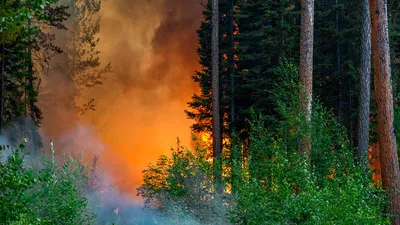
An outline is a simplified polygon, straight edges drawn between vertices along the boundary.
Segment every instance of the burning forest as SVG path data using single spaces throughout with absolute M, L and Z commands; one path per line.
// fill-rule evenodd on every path
M 63 224 L 67 225 L 100 224 L 142 225 L 163 224 L 207 225 L 244 224 L 400 224 L 400 175 L 397 140 L 400 133 L 400 70 L 399 5 L 397 1 L 375 0 L 352 1 L 273 0 L 0 0 L 0 224 Z

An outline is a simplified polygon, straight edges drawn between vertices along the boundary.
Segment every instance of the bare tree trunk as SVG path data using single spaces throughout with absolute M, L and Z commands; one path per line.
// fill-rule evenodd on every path
M 221 138 L 220 108 L 219 107 L 219 46 L 218 48 L 219 40 L 219 17 L 218 0 L 212 0 L 212 111 L 213 143 L 213 157 L 215 166 L 216 165 L 221 163 L 217 162 L 221 156 L 222 147 Z M 221 168 L 219 165 L 218 167 L 214 166 L 214 177 L 216 182 L 219 184 L 222 178 L 221 173 Z
M 382 171 L 382 180 L 384 189 L 386 190 L 391 204 L 389 208 L 392 215 L 392 224 L 400 225 L 400 175 L 396 145 L 396 138 L 394 132 L 394 125 L 393 102 L 391 79 L 391 74 L 390 53 L 388 27 L 387 12 L 387 0 L 370 0 L 370 10 L 372 22 L 372 46 L 373 66 L 375 74 L 375 95 L 377 103 L 378 130 L 378 134 L 380 149 L 380 156 Z
M 0 88 L 0 135 L 3 135 L 3 130 L 4 112 L 4 85 L 5 67 L 5 45 L 3 42 L 2 47 L 2 60 L 1 69 Z
M 358 129 L 357 133 L 358 137 L 358 144 L 357 159 L 364 169 L 368 168 L 368 160 L 369 134 L 370 110 L 370 100 L 371 58 L 371 22 L 369 4 L 369 0 L 363 0 L 362 11 L 362 17 L 361 48 L 361 62 L 359 96 L 359 108 Z
M 34 86 L 34 73 L 33 66 L 32 49 L 31 45 L 33 40 L 32 35 L 30 35 L 28 40 L 29 40 L 28 50 L 27 55 L 28 53 L 27 63 L 28 67 L 27 80 L 29 82 L 24 82 L 29 84 L 25 87 L 25 125 L 24 123 L 25 129 L 25 136 L 29 141 L 28 145 L 26 146 L 27 150 L 32 152 L 33 154 L 37 153 L 35 151 L 35 147 L 36 139 L 33 133 L 35 129 L 34 125 L 36 125 L 35 120 L 35 103 L 33 93 L 35 87 Z M 32 19 L 28 19 L 28 27 L 30 28 L 32 23 Z M 28 109 L 27 107 L 29 107 L 29 117 L 27 113 Z M 29 123 L 29 118 L 32 122 L 31 126 Z
M 299 79 L 302 86 L 302 90 L 300 90 L 300 108 L 306 115 L 306 121 L 309 122 L 311 121 L 312 93 L 313 71 L 313 43 L 314 21 L 314 0 L 301 0 L 301 26 L 300 49 L 300 58 Z M 311 144 L 311 140 L 310 133 L 307 133 L 305 137 L 301 142 L 300 154 L 305 155 L 308 159 L 310 152 Z
M 29 44 L 28 53 L 28 74 L 29 90 L 32 91 L 34 90 L 34 80 L 33 75 L 34 77 L 33 65 L 32 52 L 31 43 Z M 35 106 L 35 102 L 33 97 L 31 95 L 29 99 L 30 116 L 32 121 L 35 121 L 35 112 L 34 114 Z M 31 26 L 31 19 L 29 19 L 28 22 L 28 26 Z M 32 38 L 30 35 L 29 40 L 31 42 L 32 42 Z
M 231 126 L 230 128 L 232 133 L 234 131 L 235 115 L 235 86 L 234 65 L 234 25 L 234 0 L 230 0 L 230 18 L 229 31 L 230 43 L 229 64 L 230 79 L 231 89 L 231 97 L 230 102 L 231 100 L 230 106 L 231 121 Z
M 342 121 L 343 117 L 343 103 L 342 96 L 343 94 L 342 89 L 342 85 L 340 77 L 340 68 L 341 64 L 340 59 L 340 44 L 338 39 L 336 39 L 335 42 L 336 65 L 336 76 L 338 77 L 337 84 L 336 84 L 339 91 L 339 93 L 337 97 L 337 119 L 340 123 Z M 335 15 L 336 33 L 339 34 L 339 17 L 338 10 L 336 10 Z M 338 2 L 338 0 L 335 0 L 335 5 L 337 8 Z
M 230 100 L 230 143 L 232 147 L 235 144 L 233 139 L 236 131 L 235 126 L 236 109 L 235 108 L 235 69 L 234 64 L 235 66 L 234 53 L 234 32 L 235 28 L 234 17 L 234 0 L 230 0 L 230 13 L 229 36 L 230 45 L 229 60 L 229 65 L 230 83 L 231 87 Z M 237 179 L 235 173 L 237 168 L 235 166 L 235 162 L 238 162 L 239 158 L 238 151 L 233 148 L 230 150 L 231 158 L 230 156 L 231 164 L 231 191 L 233 194 L 236 190 L 236 181 Z
M 6 50 L 5 40 L 1 40 L 3 41 L 2 46 L 2 65 L 1 69 L 0 88 L 0 135 L 3 135 L 4 131 L 3 132 L 4 126 L 4 122 L 3 124 L 4 118 L 4 86 L 5 74 L 6 58 L 5 54 Z M 4 8 L 5 0 L 1 0 L 1 3 Z

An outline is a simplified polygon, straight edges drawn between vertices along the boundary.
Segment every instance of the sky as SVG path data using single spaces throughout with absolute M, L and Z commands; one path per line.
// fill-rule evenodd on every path
M 87 155 L 99 154 L 100 158 L 100 166 L 108 175 L 113 184 L 122 192 L 135 194 L 135 190 L 142 181 L 141 171 L 150 163 L 154 162 L 162 154 L 169 154 L 170 148 L 175 146 L 178 136 L 183 145 L 189 146 L 191 142 L 190 125 L 194 122 L 187 119 L 184 111 L 193 93 L 198 91 L 198 87 L 190 78 L 198 68 L 197 45 L 197 33 L 202 17 L 202 0 L 103 0 L 99 16 L 101 20 L 99 51 L 101 51 L 101 60 L 103 64 L 111 62 L 113 71 L 101 85 L 86 92 L 84 98 L 96 98 L 96 111 L 88 112 L 82 119 L 74 120 L 75 112 L 68 107 L 70 95 L 67 81 L 61 78 L 63 71 L 51 75 L 43 81 L 46 91 L 40 96 L 44 118 L 41 130 L 45 141 L 54 140 L 56 150 L 63 151 L 83 151 Z M 56 106 L 49 106 L 47 99 L 56 99 Z

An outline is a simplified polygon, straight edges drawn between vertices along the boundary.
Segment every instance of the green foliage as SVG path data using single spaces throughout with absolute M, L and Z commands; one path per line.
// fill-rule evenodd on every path
M 390 224 L 382 213 L 386 202 L 383 191 L 374 188 L 372 181 L 364 175 L 358 165 L 354 165 L 352 152 L 348 150 L 349 146 L 343 127 L 338 124 L 331 114 L 318 104 L 314 102 L 312 116 L 312 122 L 309 126 L 300 119 L 304 117 L 298 110 L 298 84 L 292 78 L 297 74 L 294 66 L 290 64 L 282 66 L 275 71 L 281 74 L 285 82 L 274 92 L 281 118 L 274 133 L 265 128 L 262 118 L 251 124 L 252 130 L 250 137 L 249 158 L 245 166 L 236 166 L 235 176 L 240 178 L 236 180 L 234 196 L 235 201 L 230 212 L 231 221 L 236 224 Z M 305 157 L 298 155 L 298 141 L 309 131 L 312 135 L 311 166 Z M 243 164 L 239 160 L 236 164 Z M 282 89 L 288 91 L 282 93 Z
M 361 56 L 360 54 L 361 20 L 361 2 L 352 0 L 340 0 L 336 1 L 330 0 L 315 1 L 314 48 L 313 87 L 313 93 L 320 97 L 320 103 L 329 110 L 333 110 L 334 114 L 337 118 L 346 128 L 350 138 L 356 125 L 354 121 L 356 117 L 358 93 L 357 86 L 358 69 Z
M 35 178 L 34 171 L 24 168 L 23 163 L 23 157 L 20 152 L 24 145 L 21 145 L 15 152 L 6 159 L 6 162 L 0 164 L 0 201 L 1 217 L 4 222 L 20 222 L 29 219 L 33 222 L 39 220 L 38 215 L 34 212 L 30 206 L 34 201 L 34 197 L 30 195 L 26 192 L 38 182 Z M 6 147 L 2 147 L 2 151 L 6 150 Z
M 191 110 L 184 110 L 189 118 L 194 120 L 194 124 L 192 126 L 193 131 L 198 132 L 211 132 L 212 128 L 211 123 L 212 114 L 211 107 L 211 98 L 212 94 L 211 89 L 211 34 L 212 30 L 211 21 L 212 14 L 211 9 L 211 2 L 208 2 L 204 11 L 203 12 L 203 20 L 197 32 L 198 33 L 199 45 L 197 49 L 197 52 L 199 56 L 199 62 L 201 69 L 195 72 L 191 79 L 201 87 L 201 93 L 199 94 L 195 93 L 188 105 Z M 226 115 L 229 108 L 228 104 L 229 96 L 228 97 L 227 83 L 230 77 L 228 57 L 223 57 L 224 53 L 228 56 L 231 47 L 229 44 L 229 36 L 228 32 L 230 24 L 230 18 L 229 13 L 232 8 L 231 6 L 227 6 L 226 1 L 219 1 L 220 17 L 219 40 L 220 58 L 219 56 L 220 64 L 220 82 L 221 86 L 220 97 L 220 107 L 221 115 Z M 228 124 L 226 120 L 228 117 L 221 116 L 221 120 L 225 122 L 221 124 Z M 227 127 L 222 125 L 222 134 L 226 133 Z
M 98 35 L 100 31 L 100 18 L 98 14 L 101 8 L 101 0 L 73 0 L 68 3 L 69 11 L 71 15 L 68 21 L 69 24 L 67 34 L 66 32 L 67 39 L 63 48 L 65 52 L 63 55 L 68 63 L 61 66 L 65 69 L 69 79 L 74 82 L 74 95 L 72 99 L 75 101 L 74 104 L 82 115 L 86 111 L 95 109 L 95 99 L 85 100 L 83 105 L 78 104 L 82 99 L 82 95 L 86 89 L 102 84 L 104 80 L 111 71 L 112 73 L 111 63 L 106 64 L 103 68 L 101 65 L 100 58 L 100 53 L 98 46 L 100 39 Z
M 207 151 L 202 146 L 199 141 L 193 152 L 179 145 L 176 149 L 172 149 L 172 157 L 161 156 L 155 165 L 149 165 L 148 169 L 143 171 L 144 179 L 144 184 L 138 188 L 138 194 L 144 198 L 146 207 L 159 210 L 159 217 L 163 224 L 224 224 L 224 207 L 222 204 L 222 197 L 214 192 L 214 185 L 211 171 L 212 165 L 208 161 Z
M 229 153 L 223 161 L 226 188 L 231 187 L 231 191 L 220 195 L 215 191 L 211 172 L 212 164 L 207 161 L 206 151 L 200 151 L 197 147 L 193 152 L 180 147 L 172 151 L 172 157 L 161 156 L 155 165 L 151 165 L 144 172 L 145 182 L 138 190 L 148 206 L 159 210 L 164 219 L 174 225 L 190 219 L 189 224 L 209 224 L 228 223 L 227 219 L 215 220 L 227 216 L 232 224 L 391 224 L 384 212 L 386 201 L 384 191 L 376 188 L 369 174 L 364 174 L 359 166 L 355 164 L 344 127 L 337 122 L 333 115 L 316 102 L 313 106 L 311 124 L 302 120 L 305 112 L 299 111 L 299 91 L 301 87 L 297 80 L 297 67 L 287 60 L 282 60 L 277 68 L 271 71 L 282 80 L 271 91 L 275 102 L 277 115 L 271 123 L 270 117 L 268 122 L 253 110 L 253 118 L 249 123 L 251 128 L 248 145 L 243 145 L 239 136 L 231 140 L 232 144 Z M 300 141 L 307 133 L 311 134 L 311 152 L 310 161 L 298 154 Z M 266 124 L 274 124 L 274 126 L 266 128 Z
M 223 137 L 229 137 L 233 131 L 237 131 L 242 141 L 247 140 L 250 127 L 247 121 L 250 117 L 250 107 L 258 113 L 262 113 L 266 116 L 273 117 L 275 112 L 273 102 L 269 90 L 280 80 L 272 70 L 278 66 L 280 57 L 293 58 L 298 58 L 298 36 L 299 27 L 295 20 L 299 13 L 299 8 L 293 0 L 243 1 L 219 1 L 220 17 L 219 35 L 220 63 L 220 106 L 222 125 L 221 125 Z M 189 118 L 194 120 L 193 131 L 198 132 L 211 132 L 211 42 L 211 4 L 208 3 L 203 14 L 204 19 L 198 31 L 199 43 L 198 52 L 201 69 L 193 77 L 194 82 L 198 83 L 202 93 L 193 95 L 192 100 L 188 104 L 191 109 L 186 112 Z M 231 104 L 233 100 L 235 107 Z
M 6 0 L 2 1 L 0 11 L 0 17 L 2 18 L 0 22 L 0 32 L 3 37 L 3 32 L 7 33 L 4 35 L 18 33 L 23 27 L 22 25 L 27 22 L 28 19 L 35 17 L 39 20 L 43 20 L 45 18 L 46 8 L 56 1 L 52 0 L 45 0 L 23 1 Z M 2 37 L 1 43 L 7 42 L 13 38 L 6 38 Z M 16 9 L 15 6 L 17 4 L 19 5 Z
M 266 117 L 274 117 L 275 113 L 276 115 L 274 101 L 270 92 L 274 85 L 280 82 L 280 77 L 273 72 L 274 68 L 279 67 L 279 58 L 287 58 L 298 59 L 299 27 L 296 23 L 296 18 L 299 12 L 295 5 L 295 1 L 289 0 L 257 0 L 249 2 L 245 1 L 240 1 L 238 5 L 238 12 L 236 16 L 239 31 L 234 40 L 238 42 L 235 54 L 238 58 L 236 74 L 238 84 L 237 88 L 238 110 L 240 114 L 240 120 L 250 119 L 250 111 L 251 107 L 257 113 L 261 113 Z
M 63 224 L 67 225 L 78 224 L 90 224 L 94 217 L 89 210 L 85 196 L 85 191 L 88 178 L 85 169 L 80 160 L 76 160 L 70 157 L 61 165 L 55 161 L 54 150 L 49 158 L 43 155 L 39 169 L 34 166 L 34 162 L 27 161 L 28 158 L 22 153 L 24 146 L 22 145 L 14 151 L 7 147 L 3 147 L 1 153 L 11 152 L 5 162 L 0 163 L 0 218 L 7 224 Z
M 15 133 L 6 133 L 17 140 L 10 140 L 16 143 L 21 142 L 24 137 L 29 136 L 33 141 L 29 145 L 40 146 L 40 137 L 36 129 L 28 130 L 24 124 L 17 120 L 23 117 L 30 120 L 34 124 L 32 127 L 39 125 L 42 119 L 42 113 L 38 106 L 38 94 L 40 83 L 40 76 L 53 53 L 58 54 L 61 50 L 52 44 L 52 36 L 47 33 L 52 27 L 62 28 L 62 22 L 66 19 L 65 7 L 60 7 L 52 5 L 58 0 L 45 1 L 43 0 L 25 1 L 4 0 L 1 4 L 0 11 L 1 18 L 0 33 L 0 76 L 1 78 L 0 87 L 2 91 L 0 98 L 2 103 L 0 106 L 1 110 L 0 129 L 3 133 L 4 127 L 8 127 L 7 131 L 12 131 Z M 20 128 L 24 125 L 24 129 Z

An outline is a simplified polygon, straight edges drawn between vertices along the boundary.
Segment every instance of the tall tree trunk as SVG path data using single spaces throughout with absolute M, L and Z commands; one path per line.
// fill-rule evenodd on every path
M 0 135 L 3 135 L 3 131 L 4 111 L 4 84 L 5 68 L 6 64 L 5 59 L 5 48 L 6 48 L 5 44 L 5 40 L 3 38 L 1 48 L 1 68 L 0 87 Z M 1 0 L 2 7 L 4 8 L 5 6 L 5 0 Z
M 231 118 L 230 124 L 231 122 L 231 126 L 230 128 L 232 133 L 234 131 L 235 115 L 235 86 L 234 65 L 234 25 L 234 0 L 230 0 L 230 15 L 229 34 L 230 42 L 229 63 L 229 67 L 230 81 L 231 89 L 230 110 Z
M 29 39 L 28 56 L 28 88 L 29 91 L 34 91 L 34 82 L 33 84 L 34 76 L 33 66 L 32 51 L 31 43 L 32 41 L 32 36 L 30 35 Z M 29 111 L 30 109 L 29 115 L 32 121 L 35 121 L 35 114 L 34 112 L 35 108 L 35 104 L 34 97 L 29 95 Z M 29 19 L 28 21 L 28 25 L 30 28 L 31 24 L 31 19 Z M 32 94 L 34 93 L 29 93 Z
M 0 135 L 3 135 L 3 130 L 4 112 L 4 85 L 5 67 L 5 45 L 3 42 L 1 49 L 1 58 L 2 56 L 1 65 L 1 69 L 0 88 Z
M 369 0 L 363 0 L 362 5 L 362 10 L 361 49 L 361 64 L 359 85 L 359 100 L 358 129 L 357 133 L 358 137 L 358 143 L 357 160 L 365 170 L 368 166 L 368 161 L 367 157 L 369 144 L 369 133 L 370 111 L 370 96 L 371 56 L 371 22 L 369 4 Z
M 372 22 L 372 46 L 373 66 L 375 74 L 374 80 L 375 88 L 375 95 L 377 103 L 378 130 L 378 134 L 380 149 L 380 156 L 382 171 L 382 180 L 384 189 L 386 190 L 390 201 L 389 213 L 393 214 L 392 220 L 392 224 L 400 225 L 400 173 L 398 161 L 398 157 L 396 147 L 396 138 L 394 132 L 394 125 L 393 102 L 391 79 L 391 74 L 390 53 L 388 27 L 387 12 L 387 0 L 370 0 L 370 10 Z
M 309 122 L 311 121 L 312 93 L 313 71 L 313 43 L 314 21 L 314 0 L 301 0 L 301 26 L 300 49 L 300 58 L 299 79 L 302 86 L 302 90 L 300 90 L 300 107 L 303 112 L 305 112 L 306 121 Z M 305 137 L 301 142 L 300 154 L 305 155 L 308 159 L 310 154 L 311 142 L 311 137 L 308 131 Z
M 220 111 L 219 104 L 219 46 L 218 48 L 219 40 L 219 19 L 218 0 L 212 0 L 212 124 L 213 132 L 212 130 L 213 140 L 213 153 L 214 165 L 220 165 L 220 162 L 216 162 L 220 159 L 222 150 L 221 135 Z M 220 183 L 222 178 L 221 174 L 222 170 L 221 166 L 214 166 L 214 177 L 216 182 Z
M 28 138 L 29 142 L 26 146 L 26 150 L 34 153 L 34 144 L 35 142 L 33 134 L 34 127 L 29 124 L 30 119 L 35 125 L 34 106 L 35 103 L 34 98 L 34 91 L 33 78 L 34 74 L 32 56 L 32 43 L 33 39 L 31 34 L 29 34 L 26 60 L 27 68 L 27 72 L 25 76 L 25 83 L 24 92 L 25 90 L 24 99 L 24 103 L 25 107 L 24 112 L 25 119 L 24 120 L 24 138 Z M 32 20 L 28 18 L 28 29 L 32 28 Z
M 235 104 L 235 75 L 234 46 L 235 48 L 234 41 L 234 32 L 235 28 L 234 15 L 234 4 L 235 6 L 234 0 L 230 0 L 230 11 L 229 34 L 229 40 L 230 44 L 229 57 L 229 70 L 231 91 L 230 96 L 230 143 L 232 147 L 235 143 L 233 139 L 236 131 L 235 124 L 236 111 Z M 236 190 L 236 184 L 237 180 L 235 172 L 238 168 L 235 166 L 235 162 L 239 162 L 240 158 L 240 153 L 239 155 L 236 148 L 233 147 L 230 150 L 231 158 L 230 156 L 231 164 L 231 188 L 233 194 Z
M 335 41 L 335 45 L 336 65 L 336 75 L 338 79 L 337 82 L 337 88 L 339 91 L 339 93 L 337 99 L 337 118 L 339 122 L 341 122 L 343 118 L 343 105 L 342 94 L 343 96 L 342 90 L 342 86 L 340 76 L 340 63 L 341 65 L 340 58 L 340 44 L 338 39 L 336 39 Z M 338 0 L 335 0 L 335 5 L 337 8 L 335 14 L 335 19 L 336 31 L 338 37 L 339 35 L 339 21 L 338 4 Z

